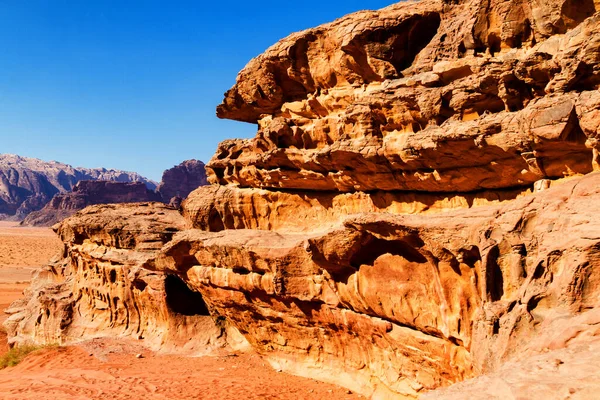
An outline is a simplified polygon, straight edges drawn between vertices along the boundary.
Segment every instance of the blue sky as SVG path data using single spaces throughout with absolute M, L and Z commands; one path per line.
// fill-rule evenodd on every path
M 219 141 L 229 138 L 254 136 L 256 129 L 254 125 L 216 119 L 215 109 L 234 82 L 238 71 L 252 58 L 283 37 L 293 32 L 328 22 L 350 12 L 387 6 L 396 1 L 320 0 L 304 0 L 300 2 L 265 1 L 108 0 L 4 0 L 0 9 L 0 152 L 65 162 L 76 166 L 113 168 L 136 171 L 158 181 L 163 170 L 191 157 L 209 161 Z

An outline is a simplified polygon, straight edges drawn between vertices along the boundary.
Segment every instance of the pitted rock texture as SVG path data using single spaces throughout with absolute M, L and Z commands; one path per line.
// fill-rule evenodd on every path
M 598 310 L 587 312 L 575 321 L 570 321 L 570 326 L 559 324 L 553 327 L 555 333 L 562 335 L 557 338 L 545 337 L 544 346 L 520 355 L 493 373 L 475 378 L 444 389 L 434 391 L 421 396 L 426 400 L 462 400 L 470 399 L 474 400 L 535 399 L 571 399 L 584 400 L 596 398 L 600 385 L 598 380 L 599 374 L 596 366 L 600 361 L 600 343 L 598 332 L 600 321 Z M 590 341 L 590 333 L 597 333 Z
M 250 187 L 349 192 L 383 190 L 438 192 L 464 192 L 529 186 L 539 179 L 553 179 L 592 171 L 597 145 L 597 121 L 596 115 L 598 104 L 600 25 L 595 2 L 493 1 L 482 3 L 478 1 L 442 1 L 404 2 L 379 11 L 353 14 L 327 25 L 289 36 L 249 63 L 217 111 L 220 117 L 259 123 L 256 139 L 224 141 L 207 167 L 210 182 Z
M 524 374 L 505 378 L 516 389 L 535 379 L 538 363 L 554 362 L 553 353 L 571 363 L 580 357 L 572 353 L 594 347 L 600 339 L 598 304 L 600 300 L 600 227 L 596 216 L 600 210 L 600 174 L 595 173 L 507 203 L 424 215 L 395 215 L 388 213 L 363 213 L 347 217 L 343 223 L 321 231 L 291 232 L 245 229 L 210 232 L 184 228 L 184 220 L 175 210 L 159 204 L 93 206 L 64 221 L 56 230 L 65 244 L 65 259 L 39 273 L 27 300 L 13 305 L 6 325 L 13 344 L 63 342 L 109 335 L 142 337 L 154 348 L 194 354 L 224 346 L 240 346 L 239 334 L 277 368 L 334 382 L 375 398 L 410 398 L 479 375 L 503 370 L 505 363 L 522 360 Z M 597 372 L 575 373 L 574 391 L 590 392 L 583 378 L 597 377 Z M 532 396 L 552 390 L 550 381 L 528 389 Z M 539 361 L 527 368 L 531 356 Z
M 399 394 L 409 397 L 477 375 L 496 370 L 513 357 L 542 351 L 531 339 L 540 337 L 548 341 L 588 310 L 595 310 L 600 299 L 600 226 L 595 215 L 600 209 L 600 173 L 562 183 L 554 188 L 504 204 L 428 215 L 359 214 L 347 218 L 344 223 L 325 232 L 293 233 L 252 230 L 228 230 L 220 232 L 185 231 L 177 234 L 158 259 L 159 269 L 186 271 L 189 284 L 201 293 L 214 311 L 230 320 L 262 354 L 300 373 L 313 374 L 321 367 L 321 375 L 346 373 L 335 379 L 354 390 L 383 397 Z M 597 317 L 555 341 L 563 344 L 580 335 L 600 339 Z
M 598 144 L 600 3 L 592 1 L 491 1 L 407 1 L 379 11 L 355 13 L 327 25 L 290 35 L 247 64 L 216 113 L 220 117 L 258 124 L 255 139 L 223 141 L 207 168 L 212 187 L 198 189 L 182 204 L 183 214 L 191 227 L 214 233 L 183 232 L 165 247 L 166 258 L 157 258 L 168 270 L 185 264 L 189 282 L 266 357 L 295 372 L 332 380 L 374 397 L 412 396 L 474 376 L 501 371 L 506 361 L 538 354 L 546 347 L 530 343 L 538 335 L 542 341 L 559 334 L 569 322 L 598 305 L 597 251 L 600 233 L 592 215 L 598 196 L 598 175 L 579 178 L 599 169 Z M 557 341 L 567 345 L 574 336 L 597 337 L 596 321 L 566 333 Z M 517 388 L 535 379 L 530 370 L 511 382 Z M 552 397 L 551 386 L 539 385 L 528 392 Z M 185 257 L 193 253 L 197 265 Z
M 210 315 L 200 295 L 189 290 L 184 282 L 174 274 L 166 274 L 148 269 L 147 264 L 184 224 L 183 218 L 174 210 L 160 203 L 141 203 L 137 204 L 93 206 L 64 221 L 55 230 L 65 244 L 64 259 L 58 260 L 37 273 L 25 299 L 14 304 L 6 312 L 11 314 L 5 325 L 11 338 L 8 344 L 19 345 L 26 343 L 54 343 L 65 344 L 98 337 L 131 337 L 142 340 L 146 345 L 158 350 L 191 354 L 205 354 L 225 346 L 226 328 Z
M 425 1 L 400 3 L 381 10 L 355 13 L 329 24 L 289 36 L 249 63 L 217 111 L 219 116 L 259 124 L 255 139 L 224 141 L 206 168 L 212 185 L 195 190 L 181 205 L 181 219 L 168 210 L 163 215 L 180 221 L 169 237 L 148 242 L 145 231 L 112 225 L 115 211 L 137 224 L 135 206 L 94 207 L 62 223 L 58 229 L 66 244 L 65 265 L 76 265 L 64 276 L 85 276 L 85 265 L 99 265 L 126 245 L 126 260 L 138 260 L 140 242 L 144 250 L 136 272 L 180 279 L 181 293 L 200 295 L 186 304 L 201 305 L 226 333 L 229 346 L 239 332 L 252 348 L 281 370 L 333 382 L 376 399 L 460 395 L 460 390 L 435 391 L 464 380 L 465 394 L 503 389 L 502 395 L 517 397 L 522 389 L 532 398 L 583 398 L 592 390 L 586 381 L 600 378 L 587 351 L 596 349 L 600 338 L 598 308 L 600 301 L 600 174 L 598 151 L 600 31 L 599 2 L 562 0 Z M 34 287 L 27 309 L 16 309 L 8 329 L 15 343 L 46 340 L 35 332 L 49 332 L 51 337 L 65 338 L 72 321 L 44 323 L 46 286 Z M 79 325 L 86 325 L 104 310 L 108 283 L 94 279 L 86 286 L 100 301 L 78 300 L 78 278 L 66 278 L 65 294 L 79 310 Z M 120 281 L 124 290 L 136 291 L 132 279 Z M 567 390 L 555 390 L 562 379 L 570 383 Z M 541 381 L 539 372 L 558 359 Z M 189 329 L 189 342 L 194 342 L 197 329 Z M 92 325 L 86 334 L 104 334 Z M 110 266 L 131 264 L 111 259 Z
M 98 180 L 122 182 L 142 182 L 150 189 L 156 189 L 156 184 L 136 173 L 101 168 L 97 169 L 75 168 L 69 165 L 53 161 L 47 162 L 41 160 L 8 154 L 0 154 L 0 218 L 10 218 L 20 220 L 26 217 L 29 213 L 42 209 L 55 195 L 70 192 L 79 181 L 86 180 Z
M 487 191 L 462 194 L 426 194 L 410 192 L 392 192 L 380 191 L 367 193 L 309 192 L 279 191 L 213 185 L 200 188 L 193 192 L 183 204 L 182 213 L 192 228 L 216 232 L 226 229 L 254 229 L 293 232 L 306 232 L 327 230 L 344 220 L 348 215 L 367 212 L 380 212 L 396 214 L 433 214 L 453 209 L 503 203 L 531 193 L 531 189 L 523 190 Z
M 156 191 L 161 195 L 163 202 L 167 203 L 180 204 L 182 200 L 186 198 L 194 190 L 201 186 L 208 185 L 205 168 L 205 164 L 201 161 L 195 160 L 186 160 L 180 164 L 166 170 L 163 174 L 161 182 Z
M 161 195 L 147 188 L 146 185 L 140 182 L 128 183 L 105 181 L 81 181 L 76 184 L 71 192 L 57 195 L 39 211 L 32 212 L 23 220 L 22 225 L 31 226 L 51 226 L 62 220 L 91 205 L 101 204 L 122 203 L 130 203 L 160 201 Z

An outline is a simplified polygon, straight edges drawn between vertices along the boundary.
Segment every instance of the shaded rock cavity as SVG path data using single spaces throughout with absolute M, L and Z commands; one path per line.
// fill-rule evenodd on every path
M 185 282 L 175 275 L 168 274 L 165 278 L 164 287 L 166 298 L 166 303 L 169 309 L 174 313 L 189 316 L 199 315 L 202 316 L 209 316 L 210 314 L 202 296 L 200 293 L 192 291 Z

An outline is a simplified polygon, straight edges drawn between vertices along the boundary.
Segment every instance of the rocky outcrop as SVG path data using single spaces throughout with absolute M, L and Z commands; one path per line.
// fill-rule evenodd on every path
M 134 205 L 129 204 L 92 206 L 63 222 L 56 231 L 65 244 L 65 259 L 58 260 L 36 273 L 26 299 L 13 304 L 7 312 L 13 314 L 5 325 L 12 336 L 10 343 L 32 342 L 45 343 L 69 343 L 97 337 L 132 337 L 155 349 L 191 354 L 204 354 L 226 346 L 227 330 L 223 322 L 210 316 L 199 294 L 190 291 L 176 275 L 149 270 L 146 265 L 185 223 L 177 211 L 160 203 L 139 203 Z
M 467 395 L 507 398 L 526 388 L 528 398 L 583 398 L 593 390 L 586 380 L 597 380 L 596 357 L 586 353 L 600 346 L 600 227 L 596 217 L 600 209 L 600 181 L 598 147 L 600 33 L 596 1 L 428 1 L 404 2 L 379 11 L 357 13 L 286 38 L 249 63 L 217 111 L 219 116 L 259 124 L 255 139 L 224 141 L 206 168 L 212 186 L 198 188 L 182 203 L 180 225 L 162 240 L 153 239 L 137 271 L 183 281 L 180 292 L 197 296 L 187 304 L 200 305 L 227 330 L 227 341 L 241 334 L 251 347 L 279 369 L 340 384 L 374 398 L 406 398 Z M 79 308 L 78 319 L 92 337 L 97 313 L 118 308 L 105 300 L 110 278 L 87 281 L 85 273 L 103 271 L 105 258 L 127 249 L 126 261 L 111 260 L 110 265 L 129 265 L 137 245 L 146 246 L 146 231 L 112 225 L 115 211 L 136 222 L 147 208 L 109 206 L 85 211 L 57 228 L 66 244 L 64 272 L 64 294 Z M 53 313 L 63 298 L 49 298 L 45 286 L 36 286 L 24 304 L 9 310 L 8 330 L 14 344 L 47 339 L 73 340 L 69 314 Z M 79 296 L 77 281 L 85 281 L 100 303 Z M 131 279 L 119 281 L 121 290 L 137 290 Z M 189 342 L 207 340 L 195 330 L 189 330 Z M 436 390 L 463 381 L 461 389 Z M 556 390 L 556 382 L 569 382 L 567 390 Z M 139 296 L 156 292 L 143 285 Z M 50 315 L 68 316 L 45 322 Z
M 308 233 L 243 229 L 214 232 L 184 229 L 184 219 L 173 209 L 155 204 L 94 206 L 63 222 L 56 230 L 66 244 L 65 258 L 38 274 L 28 300 L 12 306 L 7 326 L 12 342 L 68 342 L 104 335 L 124 335 L 144 338 L 154 348 L 172 351 L 176 348 L 190 354 L 226 345 L 215 338 L 232 338 L 235 346 L 241 345 L 238 333 L 278 368 L 331 381 L 377 397 L 411 396 L 503 367 L 504 361 L 568 348 L 573 339 L 599 340 L 597 303 L 600 297 L 600 278 L 595 267 L 599 262 L 600 230 L 595 216 L 600 210 L 600 174 L 592 174 L 505 204 L 426 215 L 360 214 L 347 217 L 341 225 Z M 179 314 L 204 315 L 202 326 L 182 327 Z M 169 295 L 187 296 L 183 302 L 169 303 Z M 214 327 L 228 331 L 227 337 Z
M 105 181 L 81 181 L 73 187 L 72 192 L 57 195 L 39 211 L 32 212 L 23 220 L 22 225 L 31 226 L 51 226 L 62 220 L 91 205 L 101 204 L 122 203 L 151 202 L 161 200 L 160 194 L 148 189 L 144 183 L 140 182 L 128 183 Z
M 321 27 L 289 36 L 249 63 L 217 111 L 220 117 L 259 123 L 256 139 L 224 141 L 207 167 L 210 182 L 250 187 L 349 192 L 376 190 L 449 193 L 531 186 L 537 180 L 591 172 L 596 145 L 597 128 L 587 110 L 597 109 L 599 17 L 594 15 L 596 6 L 591 0 L 584 5 L 563 0 L 544 5 L 536 1 L 446 2 L 439 1 L 405 2 L 377 12 L 361 12 Z
M 574 179 L 542 192 L 500 205 L 422 215 L 362 214 L 346 217 L 341 226 L 301 233 L 287 231 L 231 230 L 211 233 L 195 230 L 179 233 L 165 248 L 157 264 L 167 270 L 185 271 L 189 282 L 220 315 L 225 315 L 262 354 L 293 372 L 325 378 L 334 375 L 337 382 L 363 393 L 391 396 L 395 392 L 409 397 L 480 374 L 495 371 L 514 356 L 535 355 L 545 348 L 559 349 L 580 335 L 599 339 L 597 308 L 600 294 L 600 278 L 596 267 L 600 261 L 600 228 L 594 216 L 600 203 L 600 174 Z
M 122 182 L 142 182 L 150 189 L 154 190 L 157 184 L 135 173 L 101 168 L 97 169 L 75 168 L 69 165 L 53 161 L 50 162 L 3 153 L 0 157 L 0 217 L 20 220 L 26 217 L 29 213 L 42 209 L 55 195 L 69 192 L 81 180 L 98 180 Z
M 197 160 L 186 160 L 180 164 L 166 170 L 163 174 L 161 182 L 156 191 L 161 195 L 163 202 L 167 203 L 180 204 L 182 200 L 186 198 L 194 190 L 201 186 L 208 185 L 205 169 L 205 164 Z

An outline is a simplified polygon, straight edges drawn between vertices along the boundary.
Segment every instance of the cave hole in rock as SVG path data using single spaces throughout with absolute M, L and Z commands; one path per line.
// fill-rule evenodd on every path
M 575 71 L 575 76 L 568 85 L 567 88 L 569 90 L 576 91 L 580 92 L 590 90 L 596 90 L 600 84 L 600 75 L 594 70 L 594 66 L 588 64 L 584 62 L 580 62 Z
M 467 50 L 465 45 L 464 42 L 461 42 L 458 47 L 457 52 L 458 58 L 463 58 L 466 54 Z
M 358 36 L 344 50 L 353 57 L 358 64 L 363 64 L 367 56 L 389 62 L 396 71 L 397 76 L 401 76 L 401 71 L 411 66 L 417 56 L 431 41 L 437 33 L 441 23 L 441 16 L 437 13 L 429 13 L 422 15 L 414 15 L 394 26 L 375 29 Z
M 206 316 L 210 315 L 208 308 L 201 294 L 192 290 L 178 277 L 174 275 L 167 275 L 165 279 L 165 284 L 166 302 L 169 309 L 174 313 L 189 316 L 193 316 L 197 315 Z
M 476 268 L 477 263 L 481 262 L 481 257 L 479 248 L 476 246 L 467 246 L 467 247 L 460 249 L 459 252 L 462 262 L 471 268 Z
M 113 269 L 109 271 L 109 279 L 110 283 L 115 283 L 117 278 L 117 274 L 116 270 Z
M 216 177 L 220 180 L 224 178 L 225 174 L 225 168 L 219 167 L 213 167 L 213 171 Z
M 504 294 L 504 278 L 498 261 L 500 256 L 500 252 L 498 246 L 494 246 L 489 252 L 486 258 L 486 286 L 488 295 L 490 301 L 497 301 L 501 300 Z
M 565 0 L 562 6 L 561 11 L 566 28 L 570 29 L 574 28 L 586 19 L 593 15 L 598 11 L 596 3 L 594 0 Z
M 525 82 L 516 77 L 513 73 L 504 77 L 503 81 L 505 92 L 504 101 L 507 109 L 512 112 L 522 110 L 533 97 L 530 89 Z
M 531 23 L 529 19 L 525 19 L 523 23 L 521 32 L 518 33 L 511 37 L 506 37 L 506 44 L 511 48 L 521 48 L 525 42 L 532 42 L 534 41 L 532 28 Z M 531 43 L 532 47 L 535 43 Z
M 367 240 L 350 259 L 350 265 L 358 270 L 361 265 L 373 265 L 376 259 L 385 254 L 389 254 L 402 257 L 411 262 L 423 263 L 428 262 L 426 258 L 414 248 L 402 240 L 386 240 L 373 237 L 369 237 Z
M 218 211 L 213 207 L 210 211 L 209 213 L 208 220 L 208 228 L 210 232 L 219 232 L 225 229 L 224 221 Z
M 587 135 L 583 131 L 580 125 L 578 116 L 575 110 L 573 110 L 570 116 L 564 131 L 562 135 L 565 141 L 580 144 L 584 147 L 587 140 Z M 588 149 L 586 148 L 586 152 L 589 152 Z
M 145 281 L 138 279 L 134 279 L 136 280 L 133 280 L 132 284 L 134 288 L 140 291 L 144 291 L 147 286 L 147 284 Z
M 456 114 L 456 112 L 450 105 L 452 98 L 452 92 L 448 92 L 441 97 L 441 107 L 439 113 L 435 117 L 435 122 L 437 126 L 441 126 L 444 122 Z
M 413 26 L 408 35 L 408 45 L 406 57 L 399 63 L 395 63 L 394 66 L 397 69 L 403 69 L 409 67 L 413 62 L 416 57 L 431 41 L 438 31 L 441 21 L 440 15 L 436 13 L 431 13 L 433 14 L 425 15 L 416 21 Z
M 493 329 L 493 334 L 495 335 L 499 334 L 500 328 L 500 321 L 497 319 L 493 321 L 493 325 L 492 331 Z
M 229 155 L 229 150 L 227 149 L 222 149 L 217 155 L 217 159 L 222 160 L 228 157 Z
M 493 56 L 501 51 L 502 43 L 501 39 L 498 35 L 494 33 L 490 33 L 487 39 L 488 47 L 490 54 L 493 58 Z

